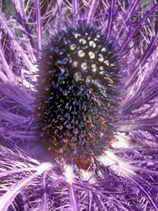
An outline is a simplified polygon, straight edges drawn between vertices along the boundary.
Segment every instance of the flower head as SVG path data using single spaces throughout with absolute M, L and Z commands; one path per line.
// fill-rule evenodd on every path
M 99 1 L 95 0 L 87 1 L 76 0 L 40 1 L 29 1 L 13 0 L 16 15 L 6 18 L 4 14 L 0 15 L 0 33 L 1 37 L 0 48 L 0 173 L 0 210 L 4 211 L 11 210 L 71 210 L 75 211 L 126 210 L 158 210 L 158 189 L 157 185 L 158 177 L 157 169 L 158 158 L 157 133 L 158 129 L 157 120 L 158 91 L 157 46 L 158 37 L 157 30 L 157 21 L 158 3 L 154 1 L 150 4 L 144 4 L 139 0 L 111 0 Z

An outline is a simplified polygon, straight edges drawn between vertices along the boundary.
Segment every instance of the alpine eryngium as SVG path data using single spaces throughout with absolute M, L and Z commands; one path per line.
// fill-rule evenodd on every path
M 40 0 L 11 0 L 15 9 L 12 15 L 6 14 L 2 4 L 0 19 L 0 157 L 0 211 L 18 210 L 23 211 L 107 211 L 158 211 L 158 81 L 158 15 L 158 2 L 154 0 L 149 4 L 139 0 Z

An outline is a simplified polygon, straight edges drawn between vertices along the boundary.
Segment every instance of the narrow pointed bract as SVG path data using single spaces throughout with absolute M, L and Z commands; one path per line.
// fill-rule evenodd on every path
M 158 4 L 155 0 L 145 3 L 140 0 L 71 0 L 46 1 L 40 0 L 32 1 L 12 0 L 15 10 L 15 16 L 7 16 L 3 10 L 0 16 L 0 155 L 0 211 L 18 210 L 27 211 L 63 211 L 100 211 L 104 210 L 111 211 L 115 210 L 122 211 L 158 211 L 158 109 L 158 36 L 157 23 Z

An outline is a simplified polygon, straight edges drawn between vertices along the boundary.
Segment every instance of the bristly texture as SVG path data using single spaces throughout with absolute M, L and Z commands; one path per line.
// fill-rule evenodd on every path
M 33 1 L 12 0 L 16 12 L 15 16 L 6 16 L 5 12 L 0 14 L 0 34 L 1 38 L 0 45 L 0 211 L 7 211 L 73 211 L 158 211 L 158 84 L 158 46 L 157 22 L 158 2 L 154 0 L 148 4 L 138 0 L 73 0 L 43 1 L 37 0 Z M 101 73 L 99 63 L 102 59 L 98 51 L 81 48 L 85 43 L 96 47 L 94 40 L 89 40 L 84 37 L 72 41 L 71 39 L 81 28 L 81 22 L 83 32 L 87 33 L 87 26 L 94 36 L 101 35 L 104 42 L 104 48 L 112 47 L 112 55 L 114 55 L 114 64 L 115 74 L 111 76 L 104 65 L 108 66 L 113 63 L 110 57 L 104 58 L 108 55 L 103 54 L 103 71 L 106 76 L 101 77 L 99 83 L 95 82 Z M 65 142 L 61 139 L 60 147 L 55 148 L 58 143 L 59 132 L 63 139 L 68 135 L 71 146 L 73 137 L 80 138 L 81 131 L 85 138 L 78 139 L 88 145 L 83 151 L 88 149 L 93 152 L 101 147 L 100 151 L 90 156 L 84 153 L 80 153 L 79 145 L 75 145 L 76 155 L 73 147 L 67 147 L 67 155 L 73 158 L 68 163 L 62 147 Z M 62 129 L 65 119 L 59 122 L 59 117 L 67 118 L 65 110 L 65 104 L 60 104 L 66 93 L 69 113 L 76 122 L 80 119 L 77 113 L 81 114 L 81 120 L 90 113 L 90 117 L 96 116 L 89 126 L 86 119 L 83 127 L 72 121 L 68 121 L 72 127 L 80 131 L 78 135 L 70 130 L 66 123 Z M 107 78 L 113 81 L 116 93 L 107 92 L 107 99 L 104 95 L 109 83 L 104 83 L 101 89 L 100 85 Z M 102 117 L 108 119 L 108 127 L 104 128 L 100 119 L 98 124 L 95 120 Z M 50 91 L 50 77 L 53 77 L 53 87 L 51 97 L 48 92 L 43 94 L 44 90 Z M 86 80 L 88 76 L 93 76 L 91 93 Z M 113 109 L 111 113 L 105 112 L 110 99 L 115 102 L 109 106 Z M 55 117 L 55 113 L 46 114 L 46 105 L 49 113 L 51 105 L 58 112 Z M 66 42 L 71 42 L 69 52 L 66 48 Z M 48 104 L 39 100 L 46 98 L 50 100 Z M 51 146 L 46 134 L 51 133 Z M 49 123 L 50 130 L 45 129 L 45 123 Z M 76 114 L 69 107 L 73 104 Z M 97 55 L 97 59 L 91 63 L 90 56 L 92 60 Z M 82 70 L 87 70 L 87 74 L 82 74 Z M 91 139 L 86 139 L 90 131 Z M 61 87 L 59 82 L 67 84 Z M 46 120 L 40 118 L 43 113 Z M 93 151 L 90 143 L 93 139 Z M 48 55 L 53 57 L 48 62 Z M 90 130 L 93 123 L 95 130 Z M 41 138 L 42 128 L 45 132 Z M 52 66 L 51 73 L 47 71 Z M 42 66 L 39 65 L 42 57 Z M 51 126 L 54 121 L 55 128 Z M 47 147 L 42 144 L 44 140 Z M 71 49 L 76 51 L 71 54 Z M 43 49 L 47 53 L 43 55 Z M 57 129 L 56 133 L 51 129 Z M 62 156 L 58 158 L 61 151 Z M 94 93 L 99 90 L 99 94 Z M 79 120 L 79 124 L 84 122 Z
M 81 22 L 72 27 L 67 27 L 66 31 L 60 31 L 54 36 L 53 40 L 48 46 L 42 60 L 41 71 L 39 72 L 37 101 L 37 114 L 39 118 L 40 126 L 40 131 L 43 143 L 54 156 L 61 157 L 71 160 L 81 158 L 86 155 L 88 157 L 102 154 L 105 149 L 109 144 L 113 137 L 112 127 L 112 123 L 116 122 L 116 111 L 118 98 L 116 89 L 120 88 L 117 85 L 120 77 L 119 73 L 119 67 L 117 63 L 117 59 L 112 45 L 107 42 L 102 34 L 90 26 L 86 26 L 86 22 Z

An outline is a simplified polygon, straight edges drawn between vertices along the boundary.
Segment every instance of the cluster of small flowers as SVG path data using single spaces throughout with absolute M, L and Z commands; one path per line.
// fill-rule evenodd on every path
M 158 211 L 158 103 L 158 19 L 158 4 L 156 0 L 152 1 L 150 5 L 139 0 L 46 0 L 12 0 L 15 10 L 12 16 L 6 17 L 5 12 L 0 14 L 0 141 L 0 211 L 14 210 L 27 211 L 56 211 L 107 211 Z M 120 66 L 121 78 L 121 84 L 119 88 L 120 98 L 116 128 L 113 140 L 103 153 L 95 159 L 91 170 L 80 169 L 74 164 L 70 165 L 61 163 L 47 153 L 40 141 L 40 136 L 37 129 L 39 123 L 35 117 L 36 97 L 36 86 L 38 74 L 38 63 L 41 57 L 42 49 L 48 44 L 50 39 L 62 30 L 67 30 L 70 26 L 79 24 L 83 20 L 104 34 L 105 38 L 115 46 Z

